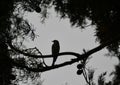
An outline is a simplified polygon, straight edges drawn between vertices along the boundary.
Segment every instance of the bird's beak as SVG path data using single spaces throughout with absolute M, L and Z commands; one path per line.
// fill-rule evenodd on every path
M 51 41 L 54 42 L 54 41 L 55 40 Z

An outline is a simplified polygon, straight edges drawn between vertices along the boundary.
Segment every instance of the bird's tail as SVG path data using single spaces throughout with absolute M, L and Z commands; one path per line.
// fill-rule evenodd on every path
M 54 66 L 57 59 L 57 56 L 53 56 L 53 59 L 52 66 Z

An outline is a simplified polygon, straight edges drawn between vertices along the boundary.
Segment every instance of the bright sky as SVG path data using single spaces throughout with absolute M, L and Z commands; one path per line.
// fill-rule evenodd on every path
M 82 30 L 79 28 L 71 27 L 71 26 L 68 19 L 62 19 L 58 18 L 56 12 L 55 14 L 54 10 L 50 10 L 49 18 L 48 18 L 44 24 L 41 24 L 39 15 L 35 13 L 28 14 L 27 18 L 29 18 L 29 21 L 33 24 L 36 29 L 36 33 L 40 36 L 35 39 L 35 42 L 28 43 L 27 45 L 33 47 L 31 46 L 35 46 L 38 47 L 43 54 L 51 54 L 51 52 L 52 40 L 56 40 L 55 39 L 59 40 L 60 44 L 60 51 L 63 52 L 69 51 L 74 52 L 82 53 L 83 48 L 87 50 L 89 50 L 99 45 L 95 42 L 95 38 L 94 36 L 95 34 L 94 27 L 89 27 L 84 30 Z M 42 73 L 42 79 L 44 79 L 43 85 L 66 85 L 64 84 L 71 85 L 85 85 L 85 81 L 82 75 L 80 76 L 76 74 L 77 69 L 76 66 L 79 63 L 75 63 L 75 64 L 57 69 L 49 71 Z M 92 55 L 92 57 L 89 63 L 88 62 L 88 67 L 90 67 L 95 68 L 96 72 L 94 73 L 96 74 L 95 78 L 96 80 L 97 75 L 102 72 L 107 71 L 112 72 L 110 71 L 114 70 L 113 63 L 114 65 L 118 63 L 118 60 L 114 57 L 105 57 L 104 54 L 108 52 L 105 49 Z M 59 63 L 70 59 L 73 56 L 65 56 L 58 58 L 57 63 Z M 52 60 L 53 59 L 51 59 L 46 60 L 46 61 L 48 65 L 51 64 Z

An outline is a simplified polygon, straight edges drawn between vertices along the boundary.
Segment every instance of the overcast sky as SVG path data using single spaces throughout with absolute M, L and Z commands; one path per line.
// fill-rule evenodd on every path
M 30 47 L 35 46 L 39 48 L 41 52 L 45 55 L 46 54 L 51 54 L 51 51 L 52 41 L 56 39 L 57 40 L 60 42 L 60 52 L 64 52 L 68 51 L 80 53 L 84 52 L 82 50 L 84 49 L 89 50 L 99 45 L 96 41 L 95 43 L 95 39 L 94 35 L 95 35 L 94 27 L 87 27 L 86 29 L 82 30 L 78 27 L 79 28 L 73 27 L 72 28 L 69 22 L 69 19 L 60 19 L 56 13 L 55 14 L 54 10 L 50 10 L 49 18 L 48 18 L 44 24 L 41 24 L 40 19 L 40 15 L 35 13 L 31 13 L 26 16 L 29 20 L 34 26 L 36 29 L 36 33 L 40 36 L 36 38 L 35 41 L 27 44 Z M 64 84 L 73 85 L 85 85 L 85 81 L 82 75 L 80 76 L 76 74 L 77 69 L 76 66 L 79 63 L 75 63 L 75 64 L 57 69 L 49 71 L 42 73 L 42 79 L 44 80 L 43 85 L 66 85 Z M 112 66 L 118 63 L 118 60 L 114 57 L 105 57 L 104 54 L 108 52 L 106 51 L 108 50 L 104 49 L 92 55 L 92 57 L 89 62 L 87 66 L 90 67 L 94 68 L 96 71 L 95 75 L 96 73 L 95 80 L 97 76 L 97 75 L 102 72 L 107 71 L 111 72 L 115 68 Z M 57 63 L 59 63 L 75 57 L 72 56 L 65 56 L 58 58 Z M 46 62 L 48 65 L 52 63 L 52 59 L 47 59 Z M 110 77 L 109 78 L 110 80 Z

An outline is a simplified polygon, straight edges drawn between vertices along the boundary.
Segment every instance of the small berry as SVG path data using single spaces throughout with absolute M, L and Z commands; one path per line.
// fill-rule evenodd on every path
M 80 69 L 78 71 L 77 69 L 77 74 L 80 75 L 84 72 L 82 71 L 84 70 Z
M 83 68 L 83 64 L 78 64 L 77 67 L 78 69 L 82 69 Z
M 41 8 L 40 7 L 36 7 L 35 11 L 38 13 L 40 13 L 41 12 Z

